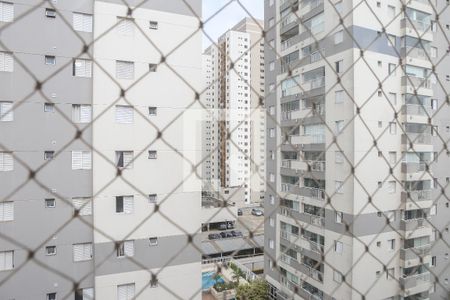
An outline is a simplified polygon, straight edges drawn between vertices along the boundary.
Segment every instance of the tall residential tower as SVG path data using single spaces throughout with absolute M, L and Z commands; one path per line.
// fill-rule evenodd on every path
M 450 68 L 448 36 L 450 20 L 448 1 L 379 1 L 265 0 L 266 33 L 266 70 L 267 144 L 267 178 L 265 240 L 266 259 L 265 270 L 270 286 L 271 299 L 405 299 L 448 299 L 448 281 L 450 277 L 448 265 L 449 238 L 448 233 L 449 158 L 450 114 L 448 103 Z
M 191 236 L 200 229 L 201 182 L 189 176 L 200 155 L 200 138 L 188 110 L 201 88 L 201 34 L 197 32 L 201 10 L 201 0 L 175 1 L 56 0 L 52 1 L 12 0 L 0 2 L 0 299 L 5 299 L 109 299 L 171 299 L 189 297 L 201 299 L 201 255 L 192 244 Z

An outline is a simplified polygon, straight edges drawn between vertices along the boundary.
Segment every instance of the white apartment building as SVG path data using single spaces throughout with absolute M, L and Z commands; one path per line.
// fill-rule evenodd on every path
M 364 6 L 352 1 L 290 0 L 266 0 L 265 4 L 266 18 L 266 105 L 271 118 L 267 118 L 267 172 L 268 182 L 265 205 L 267 221 L 265 225 L 266 278 L 270 285 L 270 299 L 388 299 L 393 300 L 432 299 L 448 299 L 448 218 L 448 146 L 450 122 L 448 105 L 441 105 L 447 101 L 450 82 L 447 38 L 450 30 L 450 15 L 447 1 L 364 1 Z
M 203 135 L 203 141 L 205 157 L 204 176 L 204 187 L 210 191 L 222 193 L 229 188 L 241 188 L 245 189 L 243 203 L 259 202 L 264 196 L 265 178 L 265 118 L 262 97 L 264 93 L 264 45 L 261 38 L 262 22 L 255 23 L 252 19 L 246 18 L 222 35 L 219 39 L 217 45 L 212 45 L 204 51 L 204 75 L 207 89 L 202 97 L 204 105 L 210 110 Z
M 201 34 L 197 29 L 202 6 L 200 0 L 143 1 L 129 0 L 125 2 L 112 0 L 52 1 L 0 1 L 0 169 L 0 299 L 82 300 L 91 299 L 105 300 L 201 298 L 201 254 L 193 244 L 198 242 L 194 235 L 201 229 L 201 180 L 192 175 L 192 166 L 199 164 L 201 155 L 201 136 L 197 127 L 197 106 L 191 106 L 202 87 L 201 63 Z

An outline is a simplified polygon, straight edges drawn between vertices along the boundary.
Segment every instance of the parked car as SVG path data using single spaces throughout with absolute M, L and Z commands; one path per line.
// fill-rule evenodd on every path
M 220 232 L 220 236 L 223 238 L 228 238 L 233 237 L 233 234 L 231 232 L 227 232 L 223 231 L 224 232 Z
M 262 210 L 254 208 L 253 208 L 251 212 L 252 215 L 258 216 L 262 216 L 264 215 Z
M 235 230 L 231 231 L 231 233 L 233 236 L 234 237 L 243 237 L 243 235 L 241 231 L 233 231 Z
M 233 229 L 234 227 L 234 223 L 232 222 L 227 222 L 227 229 Z
M 227 223 L 221 223 L 218 225 L 218 229 L 220 230 L 224 230 L 229 229 L 227 227 Z
M 208 235 L 208 239 L 210 240 L 214 240 L 222 238 L 221 237 L 221 235 L 217 233 L 212 233 Z
M 237 215 L 240 216 L 244 215 L 243 214 L 242 208 L 241 210 L 240 207 L 237 211 Z

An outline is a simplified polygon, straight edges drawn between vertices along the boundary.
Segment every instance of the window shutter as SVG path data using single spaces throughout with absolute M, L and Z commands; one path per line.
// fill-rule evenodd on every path
M 77 31 L 83 31 L 83 15 L 79 13 L 73 13 L 73 29 Z
M 92 77 L 92 61 L 88 60 L 85 60 L 85 77 Z
M 11 153 L 1 152 L 0 153 L 0 171 L 12 171 L 13 169 L 13 157 Z
M 125 196 L 124 195 L 123 200 L 124 213 L 129 214 L 133 213 L 134 209 L 134 197 L 132 196 Z
M 116 122 L 118 123 L 127 124 L 131 124 L 133 123 L 134 115 L 134 110 L 132 106 L 125 106 L 117 105 L 116 108 Z
M 83 151 L 82 154 L 82 169 L 88 170 L 91 169 L 92 164 L 91 161 L 91 152 L 89 151 Z
M 14 220 L 14 203 L 11 201 L 6 202 L 0 203 L 0 221 L 10 221 Z
M 94 289 L 92 288 L 84 288 L 82 291 L 83 300 L 94 300 Z
M 5 121 L 3 122 L 9 121 L 13 121 L 13 103 L 11 102 L 0 102 L 0 121 Z
M 92 32 L 92 26 L 93 16 L 91 15 L 84 14 L 83 17 L 83 31 L 88 32 Z
M 132 284 L 127 285 L 127 299 L 131 300 L 132 299 L 134 298 L 135 294 L 135 285 L 134 283 Z
M 134 256 L 134 241 L 130 240 L 132 241 L 125 241 L 124 244 L 124 250 L 125 256 L 131 257 Z
M 116 78 L 121 79 L 133 79 L 134 77 L 134 64 L 133 62 L 123 61 L 116 61 Z
M 80 112 L 81 109 L 80 105 L 75 104 L 73 105 L 72 106 L 72 121 L 76 123 L 80 123 L 80 117 L 81 119 Z
M 132 163 L 133 157 L 133 152 L 131 151 L 127 151 L 123 153 L 123 166 L 127 168 L 132 168 L 133 166 L 133 161 Z
M 85 216 L 88 215 L 92 215 L 92 202 L 90 198 L 73 198 L 72 200 L 74 208 L 78 210 L 79 210 L 79 215 Z
M 0 2 L 0 21 L 5 22 L 12 22 L 14 19 L 14 6 L 12 3 Z
M 85 77 L 85 60 L 76 59 L 74 65 L 74 70 L 75 76 L 81 77 Z
M 82 165 L 83 161 L 82 156 L 82 151 L 72 151 L 72 168 L 73 170 L 77 170 L 82 169 Z
M 76 261 L 82 261 L 83 259 L 83 244 L 76 244 L 74 245 L 73 246 L 73 260 Z
M 1 252 L 0 253 L 0 270 L 9 270 L 13 269 L 14 265 L 14 251 L 3 251 Z
M 80 123 L 89 123 L 91 120 L 92 115 L 91 106 L 89 105 L 80 105 Z
M 7 72 L 13 72 L 13 64 L 14 66 L 13 59 L 13 55 L 10 53 L 4 52 L 0 52 L 0 71 Z
M 84 260 L 88 260 L 92 258 L 92 244 L 90 243 L 85 243 L 87 244 L 83 244 L 83 258 Z
M 134 24 L 132 19 L 130 19 L 118 17 L 117 20 L 118 23 L 116 27 L 117 29 L 118 34 L 126 36 L 133 36 L 134 34 Z

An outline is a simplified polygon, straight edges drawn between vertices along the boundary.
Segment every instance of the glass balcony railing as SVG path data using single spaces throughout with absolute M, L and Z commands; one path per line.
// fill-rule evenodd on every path
M 408 201 L 417 202 L 426 201 L 430 201 L 432 198 L 432 191 L 430 190 L 417 190 L 415 191 L 410 191 L 402 192 L 403 196 L 402 199 L 404 202 Z
M 407 104 L 402 107 L 402 113 L 406 115 L 421 116 L 427 117 L 431 117 L 432 115 L 432 109 L 419 104 Z

